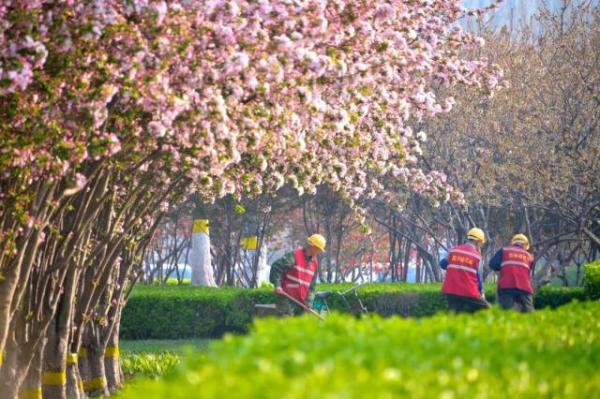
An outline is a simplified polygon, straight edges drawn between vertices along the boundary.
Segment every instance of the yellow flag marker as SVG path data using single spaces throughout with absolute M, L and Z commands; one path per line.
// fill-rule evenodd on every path
M 241 239 L 241 245 L 242 249 L 247 250 L 256 250 L 258 247 L 258 237 L 256 236 L 249 236 L 251 237 L 246 237 Z

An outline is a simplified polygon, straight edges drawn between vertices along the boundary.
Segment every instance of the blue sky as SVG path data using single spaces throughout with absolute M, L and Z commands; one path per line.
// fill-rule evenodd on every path
M 545 3 L 552 8 L 558 8 L 564 2 L 561 0 L 505 0 L 498 11 L 494 14 L 493 21 L 496 25 L 505 25 L 510 26 L 511 18 L 515 28 L 520 24 L 529 20 L 535 13 L 541 5 Z M 465 7 L 474 8 L 484 7 L 494 2 L 491 0 L 464 0 L 463 3 Z M 593 3 L 598 4 L 600 0 L 593 0 Z M 573 0 L 574 4 L 583 0 Z

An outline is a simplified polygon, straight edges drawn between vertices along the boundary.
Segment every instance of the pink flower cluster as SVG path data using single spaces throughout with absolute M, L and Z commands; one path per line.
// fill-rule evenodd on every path
M 314 192 L 319 184 L 329 184 L 353 200 L 382 192 L 382 176 L 394 176 L 422 193 L 438 189 L 440 177 L 420 173 L 417 163 L 425 133 L 414 135 L 408 121 L 423 119 L 452 108 L 452 98 L 438 98 L 433 86 L 464 84 L 496 89 L 501 72 L 486 60 L 466 58 L 464 50 L 482 46 L 478 38 L 457 29 L 455 22 L 466 13 L 458 0 L 431 0 L 408 3 L 403 0 L 375 0 L 367 2 L 332 0 L 255 0 L 157 1 L 153 0 L 35 1 L 3 1 L 0 7 L 0 106 L 6 106 L 18 96 L 16 112 L 11 113 L 11 130 L 0 131 L 0 139 L 13 149 L 14 158 L 2 164 L 2 179 L 14 178 L 16 168 L 28 168 L 26 183 L 77 174 L 86 163 L 112 161 L 132 166 L 140 173 L 152 173 L 155 188 L 178 181 L 210 200 L 227 194 L 258 193 L 279 188 L 288 182 L 300 192 Z M 33 137 L 32 129 L 43 132 Z

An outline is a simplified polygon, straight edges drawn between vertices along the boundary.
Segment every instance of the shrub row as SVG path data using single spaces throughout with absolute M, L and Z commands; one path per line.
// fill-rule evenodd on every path
M 592 299 L 600 299 L 600 259 L 596 260 L 596 261 L 589 263 L 584 266 L 584 275 L 583 284 L 586 296 Z
M 254 303 L 273 303 L 274 295 L 270 289 L 203 288 L 188 286 L 138 286 L 123 311 L 121 327 L 121 339 L 175 339 L 195 337 L 218 337 L 227 332 L 245 333 L 254 316 Z M 440 284 L 383 283 L 363 286 L 357 292 L 369 311 L 385 316 L 397 315 L 419 317 L 428 316 L 447 309 L 446 300 L 440 292 Z M 535 304 L 537 308 L 554 307 L 567 303 L 575 299 L 584 300 L 583 288 L 547 288 L 541 289 L 535 296 Z M 333 309 L 345 312 L 356 310 L 349 307 L 335 295 L 329 302 Z M 341 291 L 350 287 L 350 284 L 318 285 L 318 291 L 328 290 Z M 495 287 L 486 286 L 486 296 L 491 302 L 495 302 Z
M 200 391 L 203 398 L 313 398 L 326 397 L 345 398 L 382 397 L 433 398 L 587 398 L 598 397 L 600 382 L 600 302 L 590 301 L 582 303 L 573 303 L 554 310 L 545 309 L 530 315 L 503 311 L 497 308 L 473 315 L 440 314 L 425 319 L 368 317 L 359 319 L 346 315 L 332 314 L 324 323 L 308 316 L 283 320 L 267 319 L 256 321 L 251 336 L 227 336 L 223 341 L 212 343 L 206 355 L 187 358 L 179 369 L 160 380 L 135 382 L 122 393 L 126 399 L 163 398 L 175 399 L 195 397 Z

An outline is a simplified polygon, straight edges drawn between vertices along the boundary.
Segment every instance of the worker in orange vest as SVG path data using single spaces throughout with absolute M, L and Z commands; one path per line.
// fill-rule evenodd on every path
M 440 267 L 446 271 L 442 292 L 446 295 L 448 303 L 450 309 L 457 312 L 473 312 L 490 307 L 489 303 L 485 300 L 483 292 L 483 285 L 480 270 L 480 265 L 482 258 L 480 251 L 485 242 L 485 234 L 480 228 L 471 228 L 467 234 L 467 243 L 453 247 L 449 251 L 447 258 L 441 260 Z
M 498 301 L 501 307 L 505 309 L 515 309 L 521 312 L 534 312 L 533 299 L 533 290 L 531 282 L 531 268 L 533 261 L 533 255 L 528 252 L 530 246 L 529 239 L 523 234 L 516 234 L 511 240 L 509 245 L 504 247 L 498 251 L 490 261 L 489 266 L 492 270 L 499 272 L 498 289 Z
M 300 314 L 304 310 L 292 301 L 285 296 L 291 297 L 308 308 L 312 305 L 313 298 L 312 291 L 316 282 L 316 278 L 318 266 L 317 254 L 325 251 L 326 245 L 326 240 L 321 234 L 313 234 L 307 240 L 307 244 L 303 247 L 297 249 L 285 255 L 272 264 L 270 272 L 269 280 L 275 287 L 277 311 L 281 315 Z

